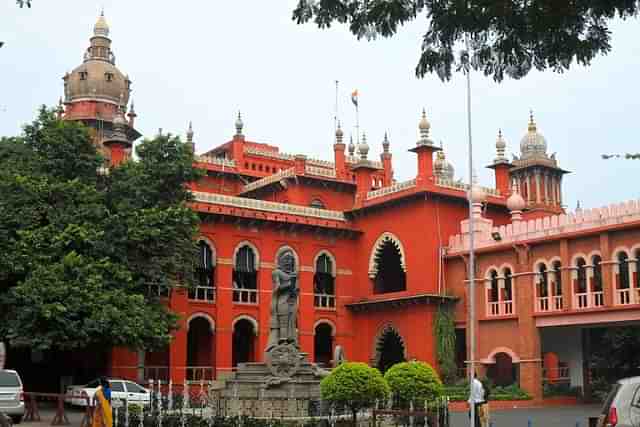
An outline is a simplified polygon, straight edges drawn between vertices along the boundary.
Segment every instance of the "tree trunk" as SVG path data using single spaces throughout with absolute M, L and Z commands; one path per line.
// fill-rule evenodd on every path
M 356 409 L 352 409 L 352 419 L 353 427 L 357 427 L 357 411 Z

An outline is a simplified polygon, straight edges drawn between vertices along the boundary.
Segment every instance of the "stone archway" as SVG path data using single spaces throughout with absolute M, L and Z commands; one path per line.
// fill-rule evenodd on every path
M 250 319 L 242 317 L 236 320 L 233 324 L 232 351 L 232 364 L 234 368 L 240 363 L 255 362 L 255 345 L 257 332 L 255 324 Z
M 324 367 L 330 367 L 333 355 L 333 328 L 331 324 L 324 322 L 318 322 L 314 329 L 314 362 Z
M 396 328 L 391 325 L 386 325 L 380 332 L 375 342 L 375 351 L 374 366 L 376 367 L 383 373 L 395 364 L 406 361 L 406 348 L 404 340 Z
M 505 352 L 501 352 L 494 355 L 495 363 L 488 366 L 487 375 L 496 386 L 507 386 L 518 382 L 517 365 L 511 356 L 511 355 Z
M 186 376 L 188 381 L 212 380 L 214 375 L 213 371 L 215 364 L 215 347 L 214 328 L 211 319 L 205 315 L 195 315 L 188 321 L 187 344 L 187 369 Z

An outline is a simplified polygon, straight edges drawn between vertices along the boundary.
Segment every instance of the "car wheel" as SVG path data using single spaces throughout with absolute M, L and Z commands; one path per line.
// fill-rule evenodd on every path
M 21 415 L 19 416 L 11 416 L 11 418 L 13 422 L 13 424 L 20 424 L 22 420 L 23 416 Z

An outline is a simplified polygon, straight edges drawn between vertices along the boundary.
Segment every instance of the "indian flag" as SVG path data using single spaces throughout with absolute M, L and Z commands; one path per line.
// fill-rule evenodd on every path
M 351 97 L 352 102 L 354 105 L 354 106 L 358 107 L 358 91 L 357 89 L 352 92 Z

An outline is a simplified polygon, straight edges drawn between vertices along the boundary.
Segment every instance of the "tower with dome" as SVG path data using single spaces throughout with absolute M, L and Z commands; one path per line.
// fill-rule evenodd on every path
M 89 47 L 85 51 L 82 64 L 64 75 L 64 96 L 61 100 L 59 111 L 63 119 L 81 121 L 90 128 L 92 137 L 99 150 L 110 165 L 116 165 L 131 157 L 132 144 L 141 134 L 134 128 L 136 115 L 132 100 L 129 105 L 132 81 L 116 65 L 115 55 L 111 48 L 110 30 L 103 11 L 95 23 Z

